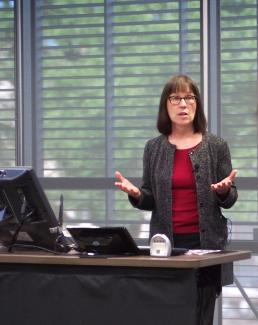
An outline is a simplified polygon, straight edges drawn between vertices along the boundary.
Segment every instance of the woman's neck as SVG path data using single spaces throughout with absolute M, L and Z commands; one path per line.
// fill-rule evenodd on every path
M 177 145 L 175 146 L 179 149 L 185 149 L 190 148 L 195 146 L 202 141 L 202 134 L 200 133 L 193 133 L 195 132 L 191 129 L 185 130 L 176 129 L 178 130 L 173 130 L 173 131 L 168 137 L 168 141 L 172 144 Z

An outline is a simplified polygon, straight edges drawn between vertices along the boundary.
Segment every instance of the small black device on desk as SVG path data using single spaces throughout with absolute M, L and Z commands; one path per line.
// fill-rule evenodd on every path
M 66 230 L 67 229 L 71 235 L 74 240 L 75 244 L 75 248 L 78 252 L 82 253 L 81 256 L 101 256 L 105 255 L 115 256 L 113 255 L 122 256 L 126 256 L 141 255 L 140 250 L 133 239 L 126 227 L 103 227 L 95 228 L 75 227 L 67 226 Z
M 171 256 L 173 256 L 184 255 L 187 251 L 188 253 L 188 249 L 186 248 L 175 248 L 175 247 L 171 249 Z M 149 256 L 150 254 L 150 246 L 139 246 L 140 251 L 140 255 L 142 255 Z

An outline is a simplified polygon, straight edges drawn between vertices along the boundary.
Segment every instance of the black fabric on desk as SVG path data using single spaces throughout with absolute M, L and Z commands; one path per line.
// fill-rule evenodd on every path
M 195 271 L 191 269 L 132 268 L 124 267 L 68 266 L 63 265 L 1 264 L 0 269 L 0 317 L 1 325 L 116 325 L 195 325 L 196 301 L 197 294 L 196 286 Z

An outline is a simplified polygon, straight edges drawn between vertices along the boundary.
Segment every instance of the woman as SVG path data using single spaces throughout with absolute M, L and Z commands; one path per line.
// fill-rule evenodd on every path
M 170 79 L 165 86 L 161 95 L 157 123 L 157 127 L 161 135 L 148 141 L 145 147 L 143 163 L 143 182 L 140 188 L 135 186 L 118 171 L 114 174 L 118 180 L 115 185 L 123 191 L 129 194 L 129 199 L 133 206 L 140 209 L 152 211 L 150 226 L 150 237 L 157 233 L 165 234 L 175 247 L 211 249 L 223 249 L 227 242 L 227 219 L 221 214 L 221 208 L 230 208 L 237 201 L 237 192 L 234 182 L 237 171 L 232 169 L 230 154 L 227 143 L 222 139 L 205 131 L 207 126 L 199 90 L 192 79 L 184 75 L 179 75 Z M 220 277 L 220 269 L 216 267 L 203 268 L 200 273 L 198 284 L 199 288 L 198 317 L 197 324 L 212 324 L 216 295 L 220 292 L 221 284 L 227 284 Z

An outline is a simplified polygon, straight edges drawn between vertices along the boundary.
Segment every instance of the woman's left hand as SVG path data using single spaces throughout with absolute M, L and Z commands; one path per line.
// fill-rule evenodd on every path
M 237 170 L 232 170 L 229 176 L 225 178 L 219 182 L 215 184 L 211 184 L 211 189 L 217 193 L 218 194 L 223 196 L 223 195 L 227 194 L 230 189 L 231 186 L 237 174 Z

